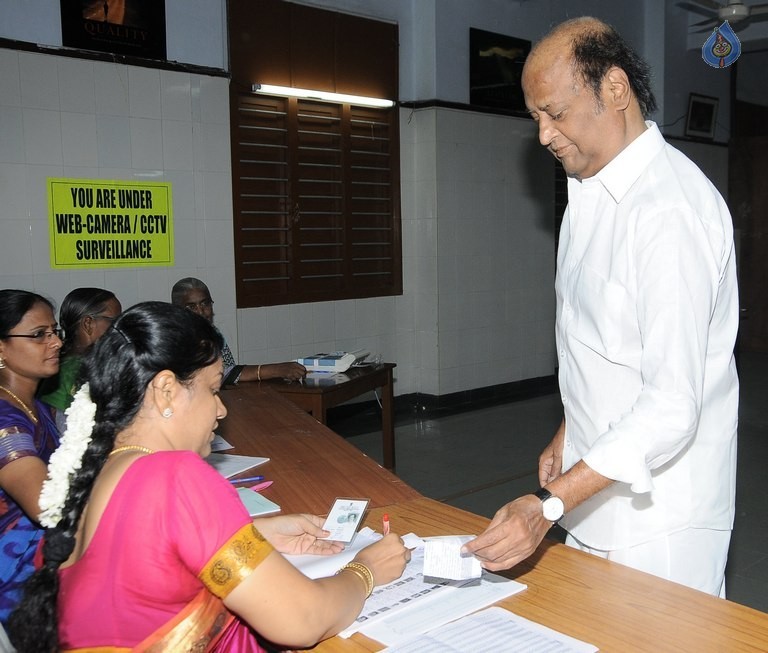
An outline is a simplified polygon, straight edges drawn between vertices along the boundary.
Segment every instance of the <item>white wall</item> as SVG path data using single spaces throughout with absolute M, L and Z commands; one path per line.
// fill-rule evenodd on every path
M 418 392 L 437 395 L 552 374 L 554 366 L 554 254 L 552 191 L 554 163 L 537 144 L 532 121 L 442 108 L 401 109 L 401 166 L 404 292 L 403 296 L 236 310 L 235 305 L 227 79 L 0 49 L 0 286 L 34 289 L 59 301 L 72 287 L 103 286 L 115 291 L 125 306 L 147 299 L 168 299 L 172 283 L 183 276 L 197 276 L 208 282 L 216 301 L 216 321 L 243 362 L 277 361 L 325 350 L 365 348 L 397 363 L 395 394 Z M 72 272 L 49 270 L 46 177 L 78 177 L 128 180 L 147 177 L 173 182 L 176 267 Z M 552 24 L 574 14 L 574 2 L 555 0 L 547 3 L 503 0 L 318 0 L 309 4 L 398 22 L 400 31 L 401 101 L 431 99 L 465 103 L 468 98 L 468 35 L 470 26 L 535 40 Z M 167 0 L 169 58 L 216 68 L 225 68 L 226 41 L 222 32 L 224 0 L 195 0 L 195 12 L 185 0 Z M 679 68 L 676 85 L 665 85 L 666 97 L 687 96 L 699 71 L 692 58 L 672 61 L 656 52 L 660 42 L 670 44 L 669 34 L 648 34 L 649 25 L 661 30 L 657 13 L 644 6 L 593 0 L 578 3 L 578 13 L 596 14 L 615 24 L 636 47 L 653 49 L 653 58 L 664 61 L 664 78 Z M 0 36 L 52 45 L 59 44 L 58 0 L 4 0 L 0 5 Z M 27 33 L 32 12 L 38 19 L 35 33 Z
M 226 26 L 226 0 L 151 0 L 165 2 L 167 31 L 166 40 L 168 60 L 221 69 L 228 69 Z M 0 5 L 0 37 L 49 46 L 62 46 L 60 10 L 60 0 L 1 0 Z
M 59 302 L 70 289 L 79 286 L 103 286 L 115 291 L 125 306 L 147 299 L 169 300 L 170 285 L 185 272 L 202 271 L 219 282 L 233 277 L 228 92 L 227 79 L 11 50 L 0 49 L 0 182 L 0 287 L 18 287 L 36 290 Z M 146 179 L 169 181 L 173 183 L 176 268 L 64 271 L 50 269 L 46 185 L 47 177 L 96 178 L 123 180 Z M 232 290 L 227 304 L 234 306 Z

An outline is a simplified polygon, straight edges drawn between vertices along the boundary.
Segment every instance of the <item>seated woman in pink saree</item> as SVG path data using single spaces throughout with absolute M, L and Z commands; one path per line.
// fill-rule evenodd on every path
M 104 653 L 126 651 L 260 652 L 259 638 L 290 648 L 309 647 L 353 622 L 374 586 L 399 578 L 410 554 L 394 533 L 363 550 L 335 576 L 311 581 L 289 564 L 280 553 L 334 553 L 341 545 L 318 539 L 328 535 L 317 516 L 294 515 L 251 520 L 231 485 L 205 462 L 219 420 L 227 415 L 218 393 L 222 382 L 221 338 L 206 320 L 182 308 L 159 302 L 146 302 L 125 311 L 83 359 L 86 382 L 67 411 L 67 431 L 52 459 L 40 499 L 41 523 L 46 526 L 40 569 L 27 582 L 23 601 L 9 621 L 9 633 L 16 648 L 29 653 L 58 651 Z
M 139 455 L 123 474 L 105 509 L 84 556 L 73 564 L 60 568 L 59 609 L 59 646 L 65 651 L 93 649 L 108 641 L 117 650 L 129 650 L 168 639 L 179 651 L 177 637 L 190 640 L 184 644 L 204 643 L 235 651 L 260 651 L 252 630 L 228 612 L 221 601 L 243 576 L 253 571 L 273 549 L 255 528 L 235 489 L 198 455 L 190 451 L 162 451 L 149 455 Z M 116 456 L 132 455 L 129 450 Z

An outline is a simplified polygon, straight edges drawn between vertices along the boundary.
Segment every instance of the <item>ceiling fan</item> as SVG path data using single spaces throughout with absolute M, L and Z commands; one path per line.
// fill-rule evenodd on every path
M 693 27 L 712 28 L 727 20 L 732 27 L 741 23 L 746 24 L 747 21 L 768 19 L 768 3 L 764 4 L 748 5 L 739 0 L 729 0 L 725 4 L 711 0 L 689 0 L 678 5 L 709 17 L 705 20 L 694 24 Z

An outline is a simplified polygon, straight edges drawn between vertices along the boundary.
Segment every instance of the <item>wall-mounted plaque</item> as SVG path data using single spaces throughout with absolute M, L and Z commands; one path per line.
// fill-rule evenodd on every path
M 522 68 L 531 49 L 531 41 L 485 31 L 470 27 L 470 105 L 509 110 L 522 113 L 526 112 L 521 83 Z
M 160 0 L 60 0 L 63 45 L 67 47 L 154 59 L 166 59 L 165 1 Z

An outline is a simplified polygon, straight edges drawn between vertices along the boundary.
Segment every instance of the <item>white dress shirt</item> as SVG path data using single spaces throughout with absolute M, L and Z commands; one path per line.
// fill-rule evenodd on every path
M 693 162 L 665 142 L 655 123 L 647 122 L 648 129 L 594 177 L 580 181 L 568 179 L 569 202 L 561 228 L 556 277 L 557 312 L 556 335 L 559 359 L 559 381 L 566 422 L 563 471 L 582 459 L 594 470 L 616 482 L 567 514 L 561 523 L 576 539 L 591 547 L 608 550 L 630 547 L 686 528 L 731 529 L 734 515 L 738 386 L 733 350 L 738 324 L 738 300 L 732 222 L 722 197 Z

